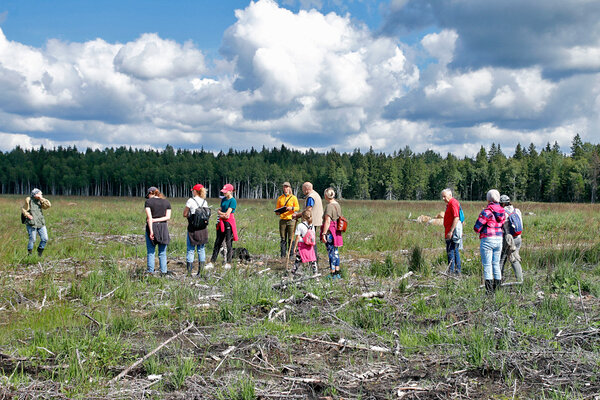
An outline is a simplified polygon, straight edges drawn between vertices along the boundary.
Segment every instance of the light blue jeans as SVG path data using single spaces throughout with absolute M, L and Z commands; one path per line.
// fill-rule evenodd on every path
M 494 279 L 501 280 L 502 278 L 500 263 L 500 260 L 502 248 L 502 236 L 498 237 L 494 237 L 482 238 L 480 241 L 480 249 L 481 259 L 483 267 L 484 277 L 485 280 L 490 280 Z
M 190 263 L 194 261 L 195 251 L 196 249 L 198 256 L 199 263 L 200 262 L 205 262 L 206 258 L 205 257 L 205 244 L 200 245 L 196 246 L 192 246 L 190 241 L 189 234 L 186 235 L 187 238 L 187 242 L 186 240 L 187 246 L 186 261 Z
M 26 224 L 27 231 L 29 236 L 29 240 L 27 248 L 29 250 L 33 250 L 38 232 L 40 237 L 40 242 L 38 248 L 40 249 L 44 249 L 48 239 L 47 229 L 45 225 L 40 228 L 36 228 Z
M 155 256 L 156 246 L 146 233 L 147 259 L 147 270 L 149 273 L 153 273 L 155 268 Z M 167 245 L 165 244 L 158 244 L 158 254 L 160 270 L 161 273 L 167 273 L 167 259 L 166 255 Z

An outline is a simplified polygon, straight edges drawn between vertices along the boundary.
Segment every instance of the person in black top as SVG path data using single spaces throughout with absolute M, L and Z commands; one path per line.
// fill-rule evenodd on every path
M 171 274 L 167 269 L 166 249 L 170 240 L 167 223 L 171 216 L 171 206 L 162 193 L 156 187 L 152 186 L 147 191 L 147 199 L 145 203 L 145 212 L 147 221 L 146 227 L 147 263 L 147 272 L 151 274 L 154 273 L 155 261 L 155 253 L 156 247 L 158 244 L 160 272 L 162 276 Z

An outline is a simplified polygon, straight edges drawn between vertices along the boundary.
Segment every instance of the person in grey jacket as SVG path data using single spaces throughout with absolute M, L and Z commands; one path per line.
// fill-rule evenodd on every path
M 51 207 L 51 202 L 43 197 L 43 193 L 40 189 L 34 188 L 31 193 L 31 196 L 26 198 L 22 210 L 22 214 L 25 218 L 25 223 L 29 238 L 27 249 L 29 255 L 32 254 L 38 233 L 40 237 L 40 242 L 37 249 L 38 256 L 42 256 L 44 250 L 48 240 L 48 235 L 44 216 L 42 210 L 47 209 Z
M 521 262 L 521 258 L 519 252 L 522 242 L 521 234 L 515 237 L 509 233 L 508 223 L 509 225 L 510 223 L 508 216 L 514 212 L 517 214 L 522 223 L 522 214 L 520 210 L 512 205 L 509 196 L 503 194 L 500 198 L 500 204 L 505 210 L 507 217 L 503 226 L 504 234 L 503 246 L 500 261 L 500 267 L 502 271 L 502 275 L 504 278 L 504 266 L 507 260 L 511 263 L 517 282 L 523 282 L 523 276 Z

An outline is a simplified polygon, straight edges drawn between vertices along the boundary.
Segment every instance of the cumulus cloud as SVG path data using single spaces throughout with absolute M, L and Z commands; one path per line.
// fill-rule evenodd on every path
M 178 43 L 148 32 L 128 43 L 109 43 L 101 39 L 80 43 L 50 39 L 42 49 L 12 41 L 0 32 L 0 151 L 19 145 L 24 147 L 66 145 L 97 148 L 107 146 L 129 145 L 141 148 L 161 148 L 167 144 L 189 148 L 221 149 L 289 145 L 300 148 L 351 150 L 358 148 L 392 152 L 410 145 L 415 151 L 433 150 L 471 155 L 494 140 L 508 150 L 519 142 L 540 145 L 557 140 L 565 149 L 576 132 L 586 140 L 597 142 L 593 135 L 600 127 L 600 35 L 596 2 L 577 0 L 569 6 L 557 0 L 534 0 L 532 4 L 509 0 L 500 5 L 472 0 L 441 2 L 430 0 L 392 0 L 389 5 L 388 18 L 381 31 L 375 32 L 349 14 L 318 12 L 324 3 L 329 7 L 337 0 L 290 1 L 302 9 L 295 13 L 272 0 L 259 0 L 236 12 L 236 22 L 224 32 L 220 58 L 207 60 L 202 50 L 190 42 Z M 419 38 L 404 44 L 394 35 L 406 31 Z
M 191 42 L 187 42 L 182 46 L 173 41 L 162 39 L 155 34 L 144 34 L 137 41 L 128 43 L 121 47 L 114 59 L 115 70 L 139 79 L 153 79 L 160 78 L 171 79 L 202 74 L 205 70 L 204 63 L 204 58 L 201 52 L 195 48 Z
M 511 68 L 528 68 L 542 65 L 545 74 L 560 75 L 581 71 L 600 71 L 597 55 L 600 48 L 600 2 L 585 0 L 564 1 L 560 0 L 532 0 L 528 1 L 512 0 L 494 2 L 474 0 L 454 1 L 420 0 L 403 0 L 391 2 L 382 32 L 388 36 L 436 26 L 444 30 L 453 30 L 458 34 L 457 49 L 454 60 L 457 66 L 476 68 L 491 66 Z
M 377 38 L 363 25 L 355 25 L 349 17 L 330 13 L 325 15 L 313 9 L 296 13 L 280 7 L 274 1 L 264 0 L 249 5 L 246 9 L 235 12 L 238 20 L 225 34 L 223 52 L 225 57 L 235 64 L 238 75 L 233 87 L 238 91 L 251 94 L 252 100 L 242 108 L 245 120 L 269 121 L 268 125 L 277 130 L 285 141 L 295 144 L 297 133 L 309 127 L 310 132 L 326 132 L 331 134 L 321 138 L 321 145 L 335 145 L 347 134 L 352 134 L 360 130 L 381 112 L 381 107 L 405 93 L 418 80 L 418 69 L 408 61 L 397 43 L 387 38 Z

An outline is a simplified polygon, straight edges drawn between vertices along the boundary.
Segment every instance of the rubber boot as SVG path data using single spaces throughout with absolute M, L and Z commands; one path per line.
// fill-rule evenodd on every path
M 492 280 L 485 280 L 485 288 L 487 293 L 489 294 L 493 293 L 494 289 L 494 281 Z
M 198 269 L 197 276 L 201 276 L 202 272 L 203 271 L 205 266 L 205 262 L 199 262 L 198 267 Z
M 186 264 L 188 276 L 191 276 L 193 267 L 193 262 L 187 262 Z
M 43 253 L 44 249 L 43 248 L 39 248 L 38 246 L 37 250 L 38 256 L 41 257 Z
M 285 239 L 282 239 L 280 242 L 280 256 L 282 257 L 286 257 L 287 255 L 287 243 Z
M 502 282 L 501 280 L 494 279 L 494 285 L 493 283 L 494 290 L 498 290 L 501 286 Z

